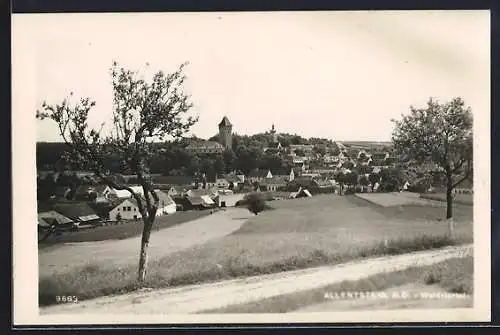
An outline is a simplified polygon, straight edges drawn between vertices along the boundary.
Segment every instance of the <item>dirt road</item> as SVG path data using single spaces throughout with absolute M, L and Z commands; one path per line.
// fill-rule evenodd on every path
M 188 222 L 158 231 L 152 232 L 149 250 L 149 259 L 156 259 L 171 253 L 227 235 L 240 228 L 245 221 L 252 215 L 248 210 L 240 208 L 228 208 L 226 211 L 222 211 Z M 111 263 L 118 264 L 129 264 L 137 261 L 140 248 L 140 236 L 121 240 L 92 242 L 70 243 L 53 249 L 39 251 L 39 267 L 40 275 L 48 275 L 58 272 L 66 272 L 72 268 L 83 266 L 90 263 L 95 264 Z
M 93 314 L 97 313 L 146 314 L 189 314 L 222 307 L 229 305 L 249 302 L 299 291 L 312 289 L 347 280 L 357 280 L 380 273 L 402 270 L 411 266 L 421 266 L 430 265 L 450 258 L 466 256 L 472 254 L 472 245 L 468 245 L 394 256 L 382 257 L 353 262 L 335 266 L 327 266 L 253 277 L 199 285 L 192 285 L 179 288 L 137 292 L 118 296 L 111 296 L 85 301 L 75 304 L 58 305 L 39 309 L 41 314 L 57 314 L 80 313 Z

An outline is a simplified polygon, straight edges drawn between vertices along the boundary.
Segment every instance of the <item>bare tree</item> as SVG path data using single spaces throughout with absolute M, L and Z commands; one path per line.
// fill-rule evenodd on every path
M 119 66 L 117 62 L 113 62 L 110 72 L 112 80 L 114 103 L 112 114 L 112 128 L 103 132 L 104 122 L 99 129 L 90 128 L 88 122 L 89 113 L 96 104 L 88 98 L 83 98 L 72 104 L 68 97 L 59 104 L 49 105 L 45 101 L 37 112 L 37 118 L 43 119 L 47 118 L 57 123 L 61 137 L 69 147 L 68 154 L 65 158 L 78 167 L 92 171 L 99 178 L 100 182 L 118 190 L 127 190 L 137 202 L 143 223 L 138 273 L 138 281 L 143 283 L 146 276 L 150 235 L 160 201 L 153 187 L 148 168 L 148 158 L 155 154 L 158 147 L 152 142 L 164 140 L 167 136 L 180 139 L 197 122 L 199 118 L 186 115 L 191 108 L 190 96 L 183 92 L 182 87 L 186 77 L 182 72 L 187 63 L 182 64 L 174 73 L 166 74 L 160 71 L 153 75 L 149 83 L 141 77 L 138 71 L 132 71 Z M 111 154 L 119 156 L 123 170 L 133 172 L 142 188 L 142 194 L 138 193 L 105 171 L 105 158 Z

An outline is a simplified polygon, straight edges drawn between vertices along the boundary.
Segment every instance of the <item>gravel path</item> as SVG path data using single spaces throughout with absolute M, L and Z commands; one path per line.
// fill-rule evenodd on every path
M 153 231 L 151 235 L 149 253 L 150 260 L 162 257 L 170 253 L 191 247 L 229 234 L 240 228 L 245 221 L 252 215 L 248 210 L 239 208 L 229 208 L 225 211 L 222 211 L 191 221 L 157 231 Z M 137 262 L 140 248 L 140 236 L 122 240 L 91 242 L 69 243 L 54 249 L 43 250 L 39 251 L 39 274 L 43 276 L 59 272 L 66 272 L 72 268 L 84 266 L 88 264 L 101 264 L 105 263 L 124 264 Z
M 421 266 L 430 265 L 450 258 L 466 256 L 472 254 L 472 245 L 456 247 L 450 247 L 441 249 L 394 256 L 382 257 L 357 261 L 335 266 L 327 266 L 240 279 L 223 281 L 215 283 L 187 286 L 179 288 L 135 292 L 123 295 L 104 297 L 73 304 L 51 306 L 39 309 L 41 314 L 56 314 L 79 313 L 91 314 L 100 313 L 163 314 L 186 314 L 200 312 L 206 310 L 224 307 L 228 305 L 257 301 L 262 299 L 300 291 L 314 289 L 345 280 L 359 280 L 380 273 L 402 270 L 411 266 Z

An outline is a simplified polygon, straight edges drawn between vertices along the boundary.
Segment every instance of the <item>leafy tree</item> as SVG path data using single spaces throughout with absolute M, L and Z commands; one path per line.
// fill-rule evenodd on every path
M 51 173 L 42 178 L 40 178 L 37 182 L 37 199 L 40 200 L 46 200 L 53 196 L 56 190 L 57 185 L 55 180 L 53 179 L 55 178 L 53 173 Z
M 234 152 L 231 150 L 225 150 L 223 154 L 224 163 L 226 170 L 226 172 L 230 172 L 234 170 L 235 168 L 235 160 L 236 158 Z
M 446 199 L 447 203 L 446 218 L 449 219 L 453 217 L 452 211 L 453 191 L 456 186 L 472 176 L 472 129 L 473 119 L 470 107 L 466 107 L 463 99 L 458 97 L 448 102 L 440 103 L 435 99 L 429 99 L 425 108 L 416 108 L 410 105 L 410 114 L 402 115 L 400 120 L 393 120 L 395 125 L 392 136 L 394 148 L 398 154 L 407 160 L 416 164 L 429 163 L 435 164 L 441 168 L 446 180 Z
M 373 187 L 375 184 L 380 182 L 380 175 L 377 173 L 371 173 L 368 178 L 370 182 L 372 185 Z
M 251 193 L 246 196 L 246 198 L 247 206 L 248 210 L 256 215 L 261 212 L 265 209 L 265 201 L 262 195 L 263 194 L 255 193 Z
M 225 173 L 226 169 L 224 158 L 222 155 L 217 155 L 214 160 L 213 163 L 213 168 L 214 172 L 218 175 L 221 175 Z
M 360 174 L 368 174 L 372 172 L 372 167 L 365 165 L 359 165 L 358 164 L 357 169 Z
M 343 190 L 347 180 L 346 174 L 342 173 L 344 172 L 340 172 L 336 174 L 335 177 L 336 182 L 339 183 L 340 189 L 340 194 L 342 194 Z
M 346 184 L 350 185 L 351 186 L 356 186 L 358 183 L 358 173 L 355 171 L 351 171 L 350 173 L 346 174 L 346 178 L 345 180 Z
M 362 175 L 359 180 L 359 184 L 362 186 L 368 186 L 370 182 L 366 176 L 367 175 Z
M 303 144 L 304 144 L 305 140 L 301 137 L 298 135 L 292 135 L 291 139 L 290 140 L 290 144 L 296 145 Z
M 332 153 L 334 156 L 338 156 L 341 152 L 339 148 L 337 147 L 339 146 L 335 146 L 332 151 Z
M 396 168 L 390 168 L 388 169 L 383 169 L 380 173 L 381 180 L 380 185 L 381 191 L 386 192 L 391 192 L 398 191 L 401 186 L 402 186 L 403 182 L 403 176 L 401 170 Z
M 216 172 L 215 173 L 214 164 L 214 159 L 210 157 L 204 157 L 201 161 L 201 172 L 204 173 L 207 177 L 210 176 L 214 176 Z
M 195 174 L 200 172 L 201 170 L 201 160 L 198 156 L 194 156 L 191 158 L 190 165 L 188 170 L 190 174 L 191 175 L 195 175 Z
M 258 163 L 262 154 L 258 149 L 245 147 L 246 146 L 239 146 L 236 151 L 236 156 L 235 165 L 236 169 L 240 170 L 247 174 L 252 170 L 258 167 Z
M 186 77 L 183 73 L 186 63 L 181 65 L 178 70 L 170 74 L 158 71 L 149 83 L 140 77 L 138 72 L 125 69 L 114 62 L 110 70 L 112 80 L 114 107 L 112 113 L 112 129 L 103 133 L 104 124 L 98 129 L 90 129 L 88 124 L 89 114 L 96 103 L 88 98 L 83 98 L 74 104 L 67 98 L 58 104 L 50 105 L 44 102 L 41 107 L 41 111 L 37 111 L 37 117 L 42 119 L 47 118 L 58 124 L 60 134 L 69 148 L 69 160 L 81 168 L 92 171 L 102 183 L 119 190 L 128 190 L 137 202 L 143 223 L 138 272 L 138 282 L 143 283 L 146 276 L 150 235 L 159 205 L 159 198 L 153 187 L 147 162 L 150 156 L 156 153 L 158 146 L 153 144 L 154 141 L 163 140 L 165 135 L 180 139 L 199 119 L 184 115 L 191 109 L 190 97 L 183 92 L 182 87 Z M 119 182 L 105 171 L 104 159 L 112 153 L 119 155 L 121 166 L 135 174 L 143 190 L 144 199 L 129 187 Z
M 275 155 L 267 154 L 265 154 L 261 159 L 261 161 L 259 165 L 259 168 L 265 170 L 270 170 L 272 171 L 281 170 L 283 166 L 283 159 Z

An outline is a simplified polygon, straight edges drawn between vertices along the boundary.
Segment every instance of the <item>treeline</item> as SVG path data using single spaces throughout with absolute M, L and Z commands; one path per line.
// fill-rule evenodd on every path
M 269 134 L 263 133 L 250 136 L 233 134 L 232 150 L 217 155 L 191 154 L 185 148 L 194 138 L 188 138 L 171 142 L 155 143 L 156 149 L 149 159 L 150 173 L 169 175 L 192 175 L 196 172 L 212 175 L 226 173 L 236 170 L 246 174 L 255 168 L 268 169 L 275 171 L 289 171 L 293 166 L 278 155 L 264 153 L 264 148 L 270 146 L 272 140 Z M 42 170 L 54 170 L 59 171 L 76 169 L 76 167 L 67 165 L 62 158 L 67 148 L 64 143 L 54 143 L 38 142 L 37 147 L 37 169 Z M 317 153 L 324 154 L 329 151 L 333 153 L 338 150 L 335 143 L 329 139 L 313 138 L 306 139 L 298 135 L 280 134 L 278 139 L 284 148 L 292 144 L 313 144 L 317 146 L 315 149 Z M 111 155 L 105 161 L 106 167 L 111 173 L 129 173 L 123 169 L 120 157 Z M 210 141 L 218 141 L 218 135 L 210 137 Z

